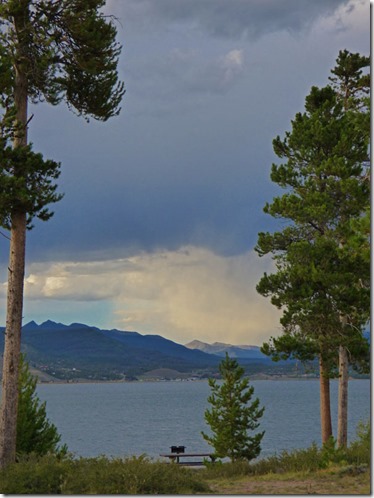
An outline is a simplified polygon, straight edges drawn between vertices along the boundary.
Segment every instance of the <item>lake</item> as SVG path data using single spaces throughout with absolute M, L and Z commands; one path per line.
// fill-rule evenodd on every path
M 156 459 L 160 453 L 168 452 L 171 445 L 184 445 L 189 452 L 208 452 L 212 448 L 204 441 L 200 433 L 208 430 L 204 418 L 204 411 L 208 407 L 207 398 L 210 392 L 209 383 L 202 381 L 183 382 L 90 383 L 86 384 L 38 384 L 37 391 L 40 399 L 47 402 L 47 416 L 57 427 L 62 437 L 62 443 L 66 443 L 70 451 L 80 456 L 127 456 L 145 454 Z M 254 396 L 260 398 L 260 405 L 265 407 L 265 412 L 259 430 L 266 430 L 263 440 L 261 456 L 265 457 L 285 449 L 306 448 L 314 442 L 320 445 L 319 380 L 251 381 L 255 389 Z M 357 422 L 370 420 L 370 380 L 352 380 L 349 384 L 349 440 L 355 439 Z M 334 435 L 336 435 L 338 382 L 331 381 Z

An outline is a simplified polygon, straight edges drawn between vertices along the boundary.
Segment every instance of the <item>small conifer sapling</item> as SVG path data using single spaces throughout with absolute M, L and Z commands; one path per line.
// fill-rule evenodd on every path
M 32 375 L 24 355 L 22 353 L 20 359 L 19 382 L 18 386 L 19 392 L 19 398 L 17 422 L 17 430 L 16 451 L 18 455 L 22 454 L 35 453 L 39 455 L 44 455 L 50 453 L 64 454 L 67 450 L 66 444 L 59 448 L 58 444 L 61 438 L 55 425 L 48 420 L 46 410 L 46 402 L 41 402 L 36 393 L 37 378 Z
M 263 431 L 253 435 L 251 433 L 259 427 L 259 420 L 264 412 L 264 408 L 260 408 L 258 398 L 251 402 L 255 387 L 249 385 L 249 379 L 243 377 L 244 370 L 235 359 L 231 359 L 226 352 L 226 358 L 220 363 L 219 370 L 223 380 L 222 384 L 213 379 L 209 379 L 209 385 L 211 389 L 211 395 L 207 398 L 212 408 L 205 411 L 205 419 L 211 430 L 212 436 L 202 432 L 203 437 L 215 450 L 215 455 L 220 458 L 228 457 L 233 461 L 254 459 L 260 454 L 261 448 L 260 444 L 265 432 Z

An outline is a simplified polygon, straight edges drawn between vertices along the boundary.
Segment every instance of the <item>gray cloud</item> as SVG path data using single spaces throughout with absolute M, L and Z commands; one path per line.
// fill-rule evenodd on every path
M 319 18 L 330 15 L 341 6 L 348 4 L 350 0 L 219 0 L 126 0 L 121 2 L 121 6 L 117 5 L 112 1 L 108 7 L 122 12 L 129 27 L 132 23 L 145 29 L 154 29 L 156 25 L 175 24 L 189 24 L 195 29 L 202 31 L 211 36 L 236 39 L 244 38 L 249 39 L 257 38 L 264 34 L 284 30 L 295 33 L 310 27 Z
M 240 23 L 239 7 L 250 5 L 260 26 L 268 19 L 270 26 L 281 25 L 271 2 L 206 1 L 114 0 L 107 7 L 124 18 L 123 29 L 119 29 L 119 38 L 124 44 L 121 65 L 127 88 L 121 115 L 107 123 L 85 122 L 78 119 L 61 106 L 55 108 L 45 105 L 33 107 L 34 118 L 30 126 L 30 136 L 36 150 L 63 163 L 60 188 L 66 197 L 55 206 L 56 216 L 46 224 L 38 223 L 28 238 L 28 257 L 30 261 L 65 259 L 83 260 L 134 254 L 140 250 L 176 249 L 187 244 L 209 248 L 220 254 L 237 254 L 253 247 L 259 230 L 271 229 L 274 220 L 262 213 L 263 205 L 279 192 L 269 179 L 271 163 L 275 160 L 272 150 L 272 139 L 287 130 L 296 112 L 302 110 L 305 96 L 313 84 L 324 85 L 339 49 L 365 50 L 369 40 L 369 23 L 366 19 L 366 8 L 358 1 L 348 4 L 344 2 L 276 1 L 284 7 L 283 19 L 301 16 L 300 4 L 305 6 L 305 18 L 311 21 L 340 5 L 345 6 L 335 16 L 316 23 L 312 32 L 295 39 L 285 32 L 271 34 L 253 43 L 203 35 L 203 20 L 223 26 L 225 15 L 230 25 L 230 14 Z M 134 19 L 135 14 L 157 25 L 158 31 L 142 32 Z M 0 238 L 0 258 L 7 259 L 7 240 Z M 351 27 L 348 31 L 336 31 L 335 22 L 341 14 L 342 24 Z
M 168 108 L 171 103 L 175 104 L 183 96 L 184 101 L 188 96 L 226 95 L 245 75 L 245 62 L 244 51 L 239 48 L 228 50 L 219 55 L 210 57 L 200 49 L 183 49 L 175 48 L 166 53 L 160 53 L 156 55 L 150 54 L 147 61 L 135 59 L 131 64 L 128 71 L 129 92 L 144 99 L 168 101 Z

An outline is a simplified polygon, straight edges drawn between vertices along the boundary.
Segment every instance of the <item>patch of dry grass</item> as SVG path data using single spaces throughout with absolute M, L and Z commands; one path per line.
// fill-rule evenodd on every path
M 321 470 L 316 472 L 306 473 L 268 474 L 260 476 L 249 476 L 236 479 L 219 479 L 209 482 L 209 486 L 214 494 L 233 495 L 239 494 L 290 495 L 321 494 L 334 495 L 370 495 L 371 491 L 370 472 L 368 471 L 355 475 L 345 475 L 333 470 L 325 471 Z

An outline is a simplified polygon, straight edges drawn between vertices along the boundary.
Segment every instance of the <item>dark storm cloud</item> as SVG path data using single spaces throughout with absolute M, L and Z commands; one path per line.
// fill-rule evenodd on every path
M 121 2 L 121 10 L 128 21 L 129 26 L 134 23 L 148 29 L 158 23 L 189 23 L 208 34 L 212 36 L 227 38 L 254 38 L 267 33 L 284 30 L 296 33 L 310 26 L 320 18 L 332 14 L 338 7 L 349 4 L 349 0 L 209 0 L 127 0 Z
M 271 164 L 275 159 L 272 150 L 272 139 L 289 128 L 290 121 L 303 107 L 304 99 L 313 84 L 324 85 L 339 49 L 365 50 L 369 40 L 369 23 L 365 21 L 364 9 L 355 8 L 348 14 L 348 7 L 361 6 L 360 2 L 304 0 L 222 0 L 111 0 L 105 10 L 119 17 L 118 37 L 124 48 L 120 59 L 121 73 L 127 88 L 120 116 L 106 123 L 85 122 L 76 118 L 62 106 L 37 105 L 30 110 L 35 114 L 30 126 L 30 138 L 37 150 L 63 164 L 59 184 L 65 198 L 55 206 L 55 217 L 45 224 L 38 222 L 28 238 L 28 258 L 32 261 L 67 259 L 80 260 L 120 256 L 140 251 L 173 250 L 187 244 L 201 246 L 222 254 L 236 254 L 253 248 L 259 231 L 269 229 L 273 220 L 262 212 L 263 205 L 279 192 L 269 179 Z M 340 6 L 345 31 L 336 30 L 338 16 L 316 23 L 320 18 L 333 12 Z M 0 257 L 7 258 L 7 241 L 0 239 Z M 313 36 L 302 29 L 314 22 Z M 261 33 L 271 33 L 253 42 L 248 39 Z M 298 32 L 297 38 L 289 35 L 289 31 Z M 357 39 L 358 49 L 350 43 Z
M 240 253 L 254 246 L 257 232 L 266 226 L 267 220 L 260 207 L 265 203 L 261 189 L 256 193 L 248 176 L 234 171 L 219 185 L 213 185 L 213 180 L 197 182 L 185 175 L 181 179 L 164 177 L 156 181 L 151 173 L 143 185 L 135 177 L 134 182 L 112 182 L 102 176 L 102 190 L 93 187 L 91 191 L 84 189 L 84 196 L 79 195 L 80 185 L 67 187 L 65 199 L 56 207 L 55 217 L 48 223 L 39 222 L 29 236 L 28 255 L 31 260 L 66 258 L 67 253 L 76 260 L 89 258 L 99 259 L 107 256 L 109 250 L 111 257 L 135 254 L 139 251 L 154 251 L 166 248 L 173 251 L 186 244 L 212 248 L 218 253 L 229 255 Z M 203 165 L 206 172 L 214 168 Z M 87 182 L 92 188 L 93 176 Z

